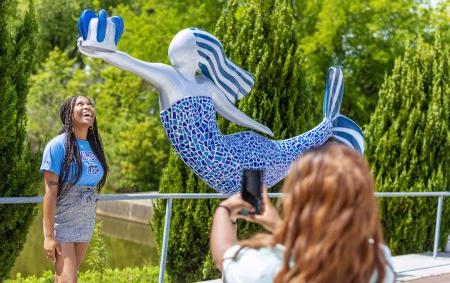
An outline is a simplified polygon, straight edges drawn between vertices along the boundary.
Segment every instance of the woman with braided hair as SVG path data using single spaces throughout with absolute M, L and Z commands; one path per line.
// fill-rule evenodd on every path
M 60 115 L 63 127 L 59 134 L 46 145 L 40 170 L 44 175 L 45 189 L 43 208 L 44 249 L 48 259 L 52 261 L 55 266 L 55 282 L 76 282 L 78 269 L 86 253 L 92 234 L 95 223 L 96 193 L 103 187 L 107 174 L 107 167 L 101 139 L 98 133 L 96 119 L 96 111 L 90 99 L 83 96 L 74 96 L 67 99 L 60 108 Z
M 261 215 L 239 216 L 240 209 L 252 207 L 237 194 L 222 202 L 215 212 L 211 234 L 211 252 L 217 267 L 223 272 L 224 282 L 231 283 L 273 282 L 280 283 L 296 282 L 323 283 L 369 283 L 394 282 L 395 276 L 392 268 L 390 251 L 383 243 L 381 228 L 374 191 L 374 184 L 368 164 L 363 157 L 347 146 L 329 143 L 325 146 L 308 151 L 292 166 L 283 186 L 282 217 L 280 217 L 268 198 L 267 191 L 263 194 L 264 210 Z M 249 239 L 237 243 L 235 219 L 239 217 L 263 225 L 270 233 L 258 234 Z

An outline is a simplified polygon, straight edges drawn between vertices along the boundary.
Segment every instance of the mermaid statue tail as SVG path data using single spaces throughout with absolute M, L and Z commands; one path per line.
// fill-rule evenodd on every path
M 364 137 L 363 133 L 359 127 L 355 122 L 339 113 L 344 91 L 344 81 L 342 69 L 338 67 L 330 67 L 328 71 L 323 104 L 323 120 L 318 126 L 307 132 L 293 138 L 276 142 L 279 149 L 288 158 L 283 162 L 288 163 L 287 160 L 290 160 L 289 164 L 299 157 L 306 150 L 322 145 L 331 139 L 346 144 L 361 154 L 364 152 Z
M 323 108 L 324 118 L 330 119 L 333 127 L 332 130 L 332 138 L 349 146 L 361 154 L 363 154 L 365 146 L 364 143 L 364 135 L 361 129 L 355 122 L 339 113 L 344 91 L 344 82 L 342 70 L 338 67 L 330 67 L 328 71 Z
M 169 108 L 161 112 L 161 118 L 168 137 L 175 149 L 186 164 L 200 177 L 213 188 L 219 192 L 229 195 L 240 191 L 242 170 L 247 168 L 264 170 L 264 182 L 267 187 L 273 186 L 285 177 L 291 164 L 303 153 L 309 149 L 321 146 L 329 140 L 334 139 L 350 146 L 362 153 L 364 146 L 364 138 L 360 129 L 354 122 L 339 113 L 340 106 L 343 94 L 343 81 L 342 72 L 339 68 L 333 67 L 329 69 L 324 102 L 324 119 L 319 125 L 307 132 L 292 138 L 284 140 L 271 140 L 254 132 L 249 131 L 226 135 L 222 134 L 217 126 L 216 113 L 211 97 L 201 96 L 188 97 L 179 101 Z

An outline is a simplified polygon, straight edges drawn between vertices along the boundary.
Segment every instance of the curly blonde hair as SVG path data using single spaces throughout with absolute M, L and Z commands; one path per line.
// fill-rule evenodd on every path
M 374 194 L 374 183 L 368 164 L 362 156 L 346 146 L 332 143 L 306 153 L 292 166 L 283 186 L 284 197 L 283 202 L 283 221 L 271 235 L 259 234 L 241 243 L 241 247 L 260 248 L 281 244 L 285 246 L 284 258 L 281 269 L 274 279 L 276 283 L 295 282 L 323 283 L 332 282 L 369 282 L 375 270 L 378 274 L 377 281 L 382 282 L 385 275 L 386 260 L 380 248 L 383 241 L 376 200 Z

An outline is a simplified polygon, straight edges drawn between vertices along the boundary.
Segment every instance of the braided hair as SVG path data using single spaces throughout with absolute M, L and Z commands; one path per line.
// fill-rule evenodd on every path
M 63 127 L 59 132 L 59 134 L 65 134 L 64 142 L 65 144 L 65 153 L 61 168 L 62 170 L 59 180 L 58 193 L 58 197 L 62 196 L 66 190 L 74 186 L 80 179 L 82 172 L 82 166 L 79 148 L 76 138 L 73 131 L 73 112 L 76 101 L 79 96 L 72 96 L 63 103 L 60 108 L 60 116 Z M 104 173 L 102 178 L 97 185 L 97 192 L 104 186 L 106 179 L 108 170 L 102 142 L 98 131 L 96 119 L 94 119 L 94 124 L 88 129 L 87 139 L 92 150 L 103 168 Z M 71 162 L 76 164 L 73 176 L 69 178 L 71 171 Z

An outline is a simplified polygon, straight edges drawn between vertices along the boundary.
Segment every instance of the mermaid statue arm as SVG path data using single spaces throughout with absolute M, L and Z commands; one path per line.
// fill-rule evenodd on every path
M 216 110 L 222 117 L 238 125 L 256 130 L 257 131 L 267 134 L 273 137 L 273 132 L 268 127 L 264 125 L 259 123 L 246 115 L 246 114 L 242 112 L 232 104 L 223 94 L 217 93 L 221 90 L 216 89 L 211 92 L 212 99 L 213 99 Z
M 163 85 L 167 85 L 169 78 L 173 76 L 174 71 L 171 66 L 161 63 L 152 63 L 146 62 L 136 59 L 121 51 L 110 52 L 97 50 L 83 46 L 83 40 L 80 38 L 77 45 L 80 52 L 85 55 L 90 57 L 102 59 L 110 64 L 126 71 L 129 71 L 135 74 L 154 85 L 156 88 L 161 89 Z
M 124 24 L 122 18 L 117 16 L 109 17 L 105 10 L 100 10 L 97 16 L 91 9 L 86 9 L 81 14 L 78 21 L 78 28 L 80 36 L 77 42 L 78 49 L 84 55 L 95 58 L 99 58 L 121 69 L 134 73 L 152 84 L 159 89 L 164 85 L 170 85 L 170 80 L 174 75 L 175 72 L 172 67 L 161 63 L 150 63 L 138 60 L 124 53 L 117 50 L 117 45 L 124 30 Z

